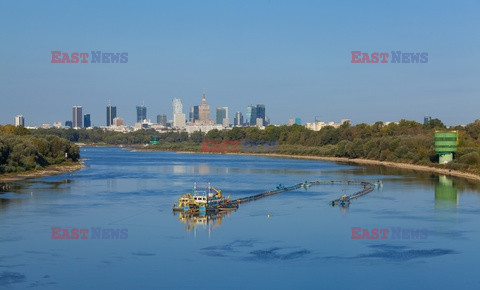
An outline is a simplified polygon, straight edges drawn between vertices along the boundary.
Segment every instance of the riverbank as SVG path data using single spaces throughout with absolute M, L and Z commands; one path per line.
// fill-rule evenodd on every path
M 27 179 L 36 178 L 55 175 L 76 171 L 81 169 L 85 167 L 83 160 L 78 162 L 70 162 L 65 164 L 55 165 L 51 165 L 39 170 L 32 170 L 23 172 L 15 173 L 9 173 L 0 175 L 0 182 L 11 182 L 23 180 Z
M 244 155 L 265 156 L 287 158 L 312 160 L 316 160 L 352 163 L 361 165 L 382 166 L 427 172 L 463 178 L 480 182 L 480 175 L 456 170 L 433 167 L 433 166 L 418 165 L 406 163 L 402 163 L 356 158 L 358 159 L 353 159 L 342 157 L 318 156 L 312 155 L 297 155 L 274 153 L 253 153 L 231 152 L 209 152 L 180 150 L 168 149 L 159 150 L 158 148 L 153 149 L 151 148 L 147 148 L 131 147 L 130 150 L 137 152 L 145 152 L 160 151 L 184 153 L 213 154 L 231 154 Z
M 273 153 L 271 154 L 244 154 L 247 155 L 272 156 L 278 157 L 298 159 L 317 160 L 337 162 L 341 162 L 352 163 L 363 165 L 371 165 L 391 167 L 412 170 L 417 171 L 430 172 L 444 175 L 464 178 L 480 182 L 480 176 L 475 174 L 454 170 L 439 168 L 428 166 L 419 165 L 404 163 L 400 163 L 383 161 L 364 159 L 352 159 L 341 157 L 306 156 L 293 155 L 281 154 L 277 154 Z

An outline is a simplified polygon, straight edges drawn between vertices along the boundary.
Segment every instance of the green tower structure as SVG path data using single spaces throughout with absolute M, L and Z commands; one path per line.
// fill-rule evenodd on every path
M 445 164 L 453 160 L 453 152 L 457 152 L 457 131 L 435 131 L 435 151 L 439 156 L 439 164 Z

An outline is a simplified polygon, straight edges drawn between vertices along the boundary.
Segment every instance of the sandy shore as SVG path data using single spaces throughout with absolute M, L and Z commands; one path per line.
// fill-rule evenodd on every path
M 449 176 L 453 176 L 463 178 L 480 182 L 480 176 L 475 174 L 454 170 L 445 169 L 428 166 L 417 165 L 405 163 L 399 163 L 365 159 L 352 159 L 340 157 L 325 157 L 321 156 L 299 155 L 294 155 L 271 153 L 266 154 L 256 153 L 227 152 L 220 153 L 216 152 L 200 152 L 178 151 L 172 151 L 179 153 L 215 154 L 249 155 L 264 156 L 298 159 L 317 160 L 337 162 L 342 162 L 353 163 L 363 165 L 368 165 L 392 167 L 417 171 L 430 172 Z M 155 150 L 147 150 L 137 149 L 131 151 L 157 151 Z
M 405 169 L 418 171 L 431 172 L 449 176 L 453 176 L 458 177 L 465 178 L 477 181 L 480 181 L 480 176 L 473 174 L 460 171 L 438 168 L 427 166 L 417 165 L 405 163 L 401 163 L 380 161 L 375 160 L 363 159 L 353 159 L 338 157 L 332 157 L 310 156 L 289 155 L 283 154 L 256 154 L 254 155 L 268 156 L 272 156 L 286 158 L 300 159 L 317 160 L 337 162 L 344 162 L 367 165 L 371 165 L 392 167 Z M 253 155 L 251 154 L 245 154 L 248 155 Z
M 12 173 L 0 175 L 0 182 L 11 182 L 18 181 L 26 179 L 35 178 L 60 174 L 79 170 L 85 167 L 83 161 L 77 162 L 79 163 L 68 165 L 52 165 L 40 170 L 36 170 L 19 173 Z

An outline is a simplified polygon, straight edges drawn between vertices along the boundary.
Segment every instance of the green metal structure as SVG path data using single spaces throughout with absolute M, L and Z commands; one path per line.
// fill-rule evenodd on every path
M 156 136 L 152 136 L 150 141 L 150 145 L 158 145 L 159 143 L 160 138 Z
M 435 134 L 435 151 L 439 156 L 439 164 L 445 164 L 453 160 L 453 153 L 457 151 L 457 146 L 458 140 L 457 135 L 457 131 L 436 131 Z

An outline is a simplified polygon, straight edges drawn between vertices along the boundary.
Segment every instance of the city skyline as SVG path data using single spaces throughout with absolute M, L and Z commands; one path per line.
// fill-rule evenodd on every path
M 261 1 L 201 3 L 154 2 L 137 4 L 133 15 L 128 4 L 116 2 L 114 14 L 101 13 L 111 8 L 108 2 L 96 3 L 96 11 L 90 11 L 88 19 L 73 9 L 66 11 L 52 1 L 30 2 L 27 11 L 19 1 L 2 2 L 0 22 L 3 39 L 0 54 L 8 56 L 0 59 L 0 124 L 10 124 L 17 113 L 25 116 L 26 125 L 37 125 L 70 119 L 71 105 L 80 104 L 91 114 L 92 125 L 103 125 L 105 105 L 109 99 L 118 107 L 126 123 L 135 123 L 135 107 L 144 100 L 149 109 L 148 118 L 155 119 L 156 114 L 170 114 L 169 104 L 173 96 L 181 98 L 186 108 L 198 103 L 198 96 L 207 91 L 211 108 L 227 106 L 231 112 L 244 111 L 245 104 L 266 104 L 272 124 L 286 123 L 289 117 L 299 117 L 305 122 L 314 121 L 315 115 L 327 120 L 353 119 L 356 123 L 408 119 L 420 122 L 425 115 L 438 117 L 448 125 L 467 124 L 479 118 L 480 58 L 476 52 L 480 44 L 480 39 L 474 36 L 480 24 L 477 15 L 480 3 L 465 1 L 463 5 L 451 5 L 447 2 L 405 2 L 392 12 L 390 8 L 372 1 L 367 3 L 342 3 Z M 428 64 L 382 64 L 352 63 L 352 51 L 373 52 L 428 52 Z M 51 63 L 51 51 L 71 52 L 128 52 L 128 63 L 89 63 L 85 64 Z M 28 23 L 20 22 L 20 18 L 31 19 Z

